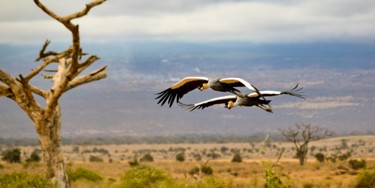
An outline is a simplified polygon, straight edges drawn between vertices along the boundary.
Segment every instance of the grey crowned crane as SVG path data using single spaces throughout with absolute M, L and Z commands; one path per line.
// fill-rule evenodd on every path
M 211 79 L 204 77 L 186 77 L 174 84 L 165 90 L 157 94 L 158 96 L 154 99 L 158 100 L 158 104 L 162 106 L 167 102 L 170 108 L 176 100 L 177 104 L 181 98 L 186 94 L 194 89 L 198 89 L 202 91 L 206 89 L 210 88 L 216 91 L 225 92 L 230 92 L 236 95 L 240 95 L 240 91 L 235 87 L 245 87 L 260 94 L 258 89 L 254 86 L 248 82 L 240 78 L 223 78 Z
M 263 97 L 269 97 L 281 95 L 289 95 L 305 99 L 305 97 L 299 92 L 303 89 L 298 87 L 298 83 L 294 88 L 288 91 L 271 91 L 273 90 L 260 91 L 259 93 L 255 92 L 245 95 L 231 95 L 213 98 L 199 103 L 193 104 L 187 104 L 179 103 L 180 106 L 185 107 L 191 111 L 198 109 L 203 109 L 214 105 L 221 104 L 225 104 L 225 108 L 230 109 L 237 106 L 248 106 L 246 107 L 256 106 L 268 112 L 272 112 L 273 111 L 270 105 L 271 100 L 267 100 Z

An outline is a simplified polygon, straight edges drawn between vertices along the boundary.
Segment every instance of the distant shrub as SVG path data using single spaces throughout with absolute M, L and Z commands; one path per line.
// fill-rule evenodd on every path
M 340 161 L 344 161 L 350 158 L 351 156 L 351 152 L 349 152 L 342 154 L 337 156 L 337 157 Z
M 128 164 L 132 167 L 139 166 L 139 163 L 137 158 L 135 156 L 133 160 L 128 162 Z
M 216 159 L 221 157 L 221 155 L 217 153 L 213 152 L 209 153 L 208 152 L 207 157 L 208 157 L 212 159 Z
M 315 157 L 317 161 L 321 162 L 321 163 L 325 161 L 325 155 L 321 153 L 317 153 L 316 155 L 315 153 Z
M 26 187 L 45 188 L 55 187 L 45 178 L 41 176 L 37 175 L 30 175 L 26 173 L 13 172 L 15 173 L 0 174 L 0 187 L 3 188 L 22 188 Z
M 242 162 L 242 158 L 240 154 L 241 153 L 235 153 L 233 157 L 231 162 L 241 163 Z
M 151 154 L 146 154 L 139 160 L 142 162 L 153 162 L 154 160 Z
M 222 146 L 220 149 L 220 150 L 222 153 L 226 153 L 229 149 L 228 147 Z
M 26 162 L 38 162 L 42 159 L 41 158 L 38 153 L 40 153 L 36 150 L 35 150 L 31 153 L 30 157 L 26 159 Z
M 72 152 L 75 153 L 79 153 L 80 151 L 80 150 L 79 146 L 73 146 L 72 148 Z
M 103 159 L 97 156 L 95 156 L 91 155 L 89 159 L 90 162 L 103 162 Z
M 211 175 L 213 174 L 213 170 L 210 166 L 204 165 L 202 165 L 201 168 L 201 173 L 204 175 Z M 193 168 L 189 170 L 189 174 L 193 176 L 194 175 L 200 174 L 199 173 L 199 167 L 196 166 L 194 167 Z
M 185 154 L 183 153 L 178 153 L 176 156 L 176 160 L 180 162 L 184 162 L 185 160 Z
M 364 171 L 357 175 L 357 183 L 356 187 L 359 188 L 374 188 L 375 182 L 375 170 L 371 170 L 373 171 Z
M 70 169 L 67 170 L 68 178 L 69 176 L 70 181 L 84 180 L 82 179 L 95 182 L 102 181 L 103 179 L 97 172 L 83 168 L 79 167 L 75 169 L 74 170 Z
M 101 148 L 95 148 L 97 147 L 93 148 L 92 152 L 97 153 L 105 154 L 109 154 L 109 151 L 105 149 Z
M 359 169 L 367 167 L 366 166 L 366 160 L 363 159 L 359 161 L 360 160 L 355 159 L 353 160 L 349 160 L 349 162 L 348 162 L 351 168 L 355 170 Z
M 0 170 L 4 169 L 4 165 L 2 164 L 0 164 Z
M 197 161 L 201 161 L 202 159 L 202 158 L 201 154 L 197 153 L 192 153 L 192 157 Z
M 9 149 L 3 152 L 2 155 L 2 160 L 6 161 L 10 163 L 20 163 L 21 161 L 21 150 L 17 148 L 13 149 Z
M 121 180 L 121 183 L 119 187 L 124 188 L 138 188 L 159 187 L 164 187 L 160 185 L 167 185 L 169 181 L 170 183 L 173 179 L 165 172 L 161 170 L 154 168 L 146 166 L 137 166 L 132 168 L 124 174 Z

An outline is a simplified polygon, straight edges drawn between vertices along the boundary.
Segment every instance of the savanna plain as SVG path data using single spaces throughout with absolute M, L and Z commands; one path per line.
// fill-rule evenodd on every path
M 339 188 L 360 187 L 375 187 L 372 183 L 375 178 L 375 136 L 368 135 L 366 136 L 356 136 L 334 137 L 312 142 L 309 143 L 309 152 L 304 165 L 300 165 L 299 160 L 295 158 L 296 150 L 293 142 L 265 140 L 260 142 L 235 143 L 148 144 L 87 145 L 68 145 L 64 146 L 65 159 L 72 187 L 80 188 L 93 187 L 97 188 L 108 187 L 300 187 L 304 188 L 313 187 L 335 187 Z M 43 176 L 45 169 L 43 162 L 26 162 L 32 153 L 38 153 L 39 146 L 17 146 L 21 152 L 21 163 L 9 163 L 4 160 L 0 162 L 0 176 L 7 174 L 23 174 L 28 176 Z M 2 152 L 15 147 L 4 145 L 0 148 Z

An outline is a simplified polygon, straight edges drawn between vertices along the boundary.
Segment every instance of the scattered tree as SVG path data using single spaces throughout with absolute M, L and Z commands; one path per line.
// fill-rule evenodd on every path
M 17 78 L 0 69 L 0 95 L 8 98 L 16 102 L 32 121 L 36 130 L 43 153 L 43 158 L 47 165 L 46 176 L 53 183 L 57 183 L 59 187 L 68 187 L 69 185 L 64 161 L 60 134 L 61 124 L 61 112 L 59 100 L 64 93 L 78 86 L 98 80 L 102 79 L 106 77 L 106 66 L 96 70 L 83 76 L 78 76 L 100 58 L 93 55 L 81 62 L 83 56 L 87 55 L 81 47 L 79 25 L 72 23 L 73 20 L 85 16 L 94 7 L 104 2 L 106 0 L 93 0 L 84 7 L 81 11 L 65 16 L 60 16 L 51 11 L 42 3 L 38 0 L 34 0 L 36 5 L 49 16 L 62 24 L 71 32 L 72 40 L 72 44 L 65 50 L 61 52 L 49 51 L 45 52 L 50 42 L 47 40 L 40 51 L 39 56 L 36 60 L 42 62 L 37 68 L 33 69 L 26 75 L 20 74 Z M 35 86 L 30 82 L 35 76 L 40 74 L 43 70 L 48 74 L 43 74 L 44 79 L 52 79 L 52 86 L 46 90 Z M 39 96 L 45 100 L 44 106 L 40 105 L 34 96 Z M 54 68 L 49 68 L 51 64 L 55 64 Z
M 15 148 L 13 149 L 9 149 L 3 152 L 2 155 L 2 160 L 6 161 L 10 163 L 20 163 L 21 161 L 21 150 L 19 148 Z
M 306 157 L 308 153 L 308 145 L 311 141 L 315 141 L 332 135 L 332 132 L 318 126 L 312 126 L 309 124 L 297 124 L 293 127 L 291 127 L 287 129 L 279 129 L 279 130 L 282 134 L 288 141 L 293 142 L 296 150 L 296 156 L 299 160 L 300 165 L 304 165 Z

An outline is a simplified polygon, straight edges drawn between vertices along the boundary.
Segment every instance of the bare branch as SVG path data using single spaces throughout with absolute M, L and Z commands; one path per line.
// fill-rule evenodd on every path
M 42 74 L 43 78 L 46 79 L 53 79 L 54 75 L 52 75 Z
M 17 84 L 17 82 L 15 78 L 7 73 L 1 69 L 0 70 L 0 82 L 2 82 L 8 86 L 12 88 L 13 86 Z
M 46 49 L 50 43 L 50 41 L 48 40 L 46 40 L 42 48 L 39 53 L 39 57 L 34 61 L 38 61 L 42 59 L 43 58 L 54 55 L 58 55 L 58 53 L 53 51 L 51 51 L 45 52 Z
M 104 0 L 94 0 L 90 3 L 85 5 L 87 6 L 82 10 L 73 14 L 69 15 L 65 17 L 64 16 L 64 20 L 69 20 L 69 21 L 74 19 L 82 17 L 88 14 L 88 13 L 91 9 L 92 8 L 103 3 L 104 2 L 106 1 Z
M 44 69 L 44 72 L 57 72 L 57 70 L 54 70 Z
M 34 93 L 44 98 L 48 97 L 47 96 L 47 92 L 34 86 L 29 83 L 30 90 Z
M 107 75 L 105 69 L 106 71 L 107 65 L 106 65 L 101 68 L 88 74 L 87 75 L 76 78 L 70 82 L 68 84 L 66 90 L 67 91 L 80 85 L 81 85 L 92 82 L 98 80 L 106 78 Z
M 4 85 L 0 84 L 0 97 L 3 96 L 12 98 L 14 95 L 11 91 L 10 88 Z
M 78 72 L 77 76 L 79 74 L 92 64 L 96 61 L 100 59 L 100 58 L 94 55 L 92 56 L 91 56 L 84 62 L 79 65 L 79 68 L 77 74 Z
M 34 0 L 34 3 L 40 8 L 48 15 L 53 18 L 62 23 L 63 21 L 63 19 L 59 16 L 53 12 L 51 11 L 46 7 L 38 0 Z
M 70 48 L 65 51 L 64 51 L 53 57 L 49 58 L 42 58 L 44 59 L 44 63 L 40 65 L 35 69 L 32 70 L 25 78 L 25 80 L 29 81 L 31 79 L 46 67 L 53 62 L 57 62 L 58 60 L 67 56 L 71 53 L 71 49 Z
M 24 79 L 24 78 L 21 74 L 19 75 L 20 79 L 19 80 L 23 87 L 23 93 L 24 93 L 26 97 L 28 102 L 27 105 L 27 106 L 35 108 L 40 108 L 39 104 L 37 103 L 35 99 L 32 95 L 32 90 L 30 88 L 30 84 L 29 86 L 28 80 Z

